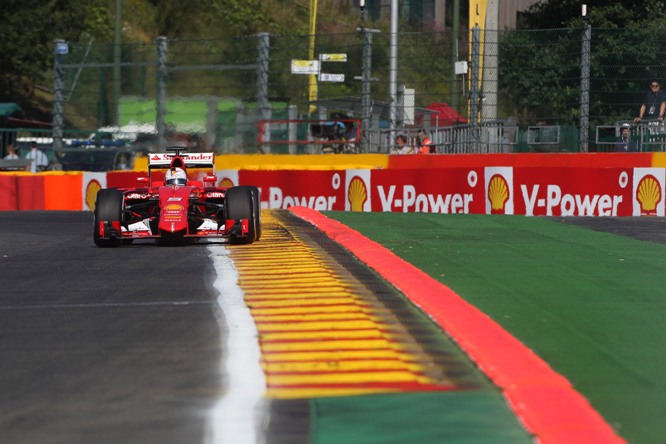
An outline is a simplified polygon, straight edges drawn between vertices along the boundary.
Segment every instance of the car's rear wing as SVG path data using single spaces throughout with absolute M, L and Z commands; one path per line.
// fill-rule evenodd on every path
M 186 168 L 214 168 L 214 153 L 181 153 L 177 156 L 180 157 Z M 153 169 L 168 168 L 176 155 L 169 153 L 151 153 L 149 156 L 149 168 Z

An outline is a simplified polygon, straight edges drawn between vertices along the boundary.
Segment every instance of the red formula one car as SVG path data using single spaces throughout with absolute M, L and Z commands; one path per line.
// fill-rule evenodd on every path
M 261 235 L 260 201 L 258 188 L 250 186 L 217 187 L 213 153 L 187 153 L 185 147 L 169 147 L 166 153 L 154 153 L 149 155 L 148 177 L 140 177 L 136 188 L 119 189 L 111 188 L 101 190 L 97 193 L 94 214 L 94 243 L 100 247 L 114 247 L 130 243 L 136 239 L 154 239 L 166 243 L 179 243 L 186 240 L 205 238 L 222 238 L 232 243 L 245 244 L 259 240 Z

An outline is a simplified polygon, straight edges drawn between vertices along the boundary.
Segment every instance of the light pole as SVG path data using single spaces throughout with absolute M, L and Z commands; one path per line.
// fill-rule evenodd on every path
M 120 117 L 119 106 L 121 90 L 121 69 L 120 65 L 121 59 L 121 32 L 122 0 L 116 0 L 115 5 L 115 19 L 114 42 L 113 56 L 114 60 L 112 84 L 113 86 L 113 99 L 114 115 L 113 120 L 116 125 L 120 126 Z
M 452 42 L 452 58 L 451 62 L 452 68 L 452 76 L 451 101 L 451 106 L 459 113 L 459 95 L 457 85 L 457 74 L 455 69 L 455 65 L 458 60 L 459 50 L 460 11 L 460 0 L 454 0 L 452 26 L 453 37 Z
M 310 36 L 308 60 L 314 60 L 316 27 L 317 11 L 318 0 L 310 0 L 310 27 L 309 25 Z M 316 101 L 318 96 L 317 79 L 317 75 L 312 74 L 308 76 L 309 78 L 308 98 L 310 102 Z M 316 106 L 310 103 L 309 112 L 313 112 L 316 110 Z
M 391 140 L 393 140 L 394 132 L 396 128 L 397 112 L 397 73 L 398 65 L 397 61 L 398 57 L 398 0 L 391 0 L 391 11 L 390 34 L 390 71 L 389 84 L 390 106 L 390 118 Z
M 590 78 L 590 65 L 591 35 L 592 31 L 587 14 L 587 5 L 583 3 L 582 8 L 583 27 L 581 57 L 581 81 L 580 104 L 580 123 L 579 146 L 580 152 L 587 152 L 589 143 L 589 100 Z

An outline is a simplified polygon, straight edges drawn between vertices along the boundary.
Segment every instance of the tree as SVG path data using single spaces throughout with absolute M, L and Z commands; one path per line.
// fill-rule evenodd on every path
M 594 27 L 612 27 L 619 28 L 641 26 L 648 22 L 657 22 L 666 16 L 666 3 L 661 0 L 617 0 L 613 1 L 603 0 L 586 0 L 586 4 L 590 23 Z M 579 27 L 582 20 L 581 14 L 582 10 L 580 0 L 544 0 L 531 6 L 523 16 L 524 27 L 528 29 L 546 29 Z
M 555 123 L 577 123 L 579 117 L 580 93 L 580 64 L 583 22 L 579 0 L 550 0 L 534 5 L 526 14 L 524 23 L 529 29 L 503 32 L 500 49 L 500 90 L 511 102 L 517 114 L 526 122 L 545 120 Z M 593 1 L 588 2 L 588 18 L 592 31 L 590 91 L 590 119 L 593 124 L 611 124 L 616 120 L 633 117 L 651 79 L 666 77 L 665 54 L 663 49 L 666 36 L 659 24 L 666 15 L 662 1 L 626 0 L 621 2 Z
M 104 0 L 4 0 L 0 12 L 0 23 L 2 23 L 3 37 L 0 41 L 0 58 L 3 62 L 0 74 L 0 100 L 4 101 L 13 100 L 17 97 L 28 95 L 32 92 L 36 83 L 41 82 L 52 65 L 55 38 L 78 41 L 83 33 L 93 36 L 108 38 L 112 31 L 109 13 Z

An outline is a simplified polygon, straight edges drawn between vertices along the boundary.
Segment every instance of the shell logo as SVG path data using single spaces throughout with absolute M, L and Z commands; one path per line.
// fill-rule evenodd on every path
M 230 187 L 234 186 L 234 184 L 232 180 L 226 177 L 224 177 L 220 182 L 219 186 L 222 187 Z
M 647 175 L 642 178 L 637 187 L 636 198 L 640 205 L 642 215 L 656 215 L 657 211 L 657 204 L 661 201 L 662 193 L 659 181 L 652 175 Z
M 184 210 L 184 207 L 182 205 L 176 204 L 169 204 L 164 207 L 164 210 L 169 211 L 180 211 Z
M 94 211 L 95 207 L 96 196 L 98 192 L 102 187 L 99 181 L 94 179 L 87 183 L 85 194 L 85 200 L 86 204 L 91 211 Z
M 488 184 L 488 191 L 487 189 L 488 196 L 491 206 L 491 214 L 505 214 L 505 205 L 509 198 L 509 189 L 508 184 L 505 178 L 499 174 L 495 174 L 490 180 Z
M 347 197 L 350 203 L 351 211 L 356 211 L 358 212 L 363 211 L 364 205 L 368 198 L 367 195 L 367 189 L 365 184 L 363 180 L 357 176 L 351 180 L 349 185 Z

